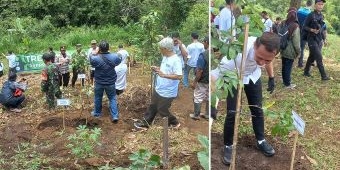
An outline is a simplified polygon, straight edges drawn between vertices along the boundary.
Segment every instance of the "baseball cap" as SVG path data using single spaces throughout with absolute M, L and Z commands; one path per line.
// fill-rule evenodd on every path
M 96 44 L 98 42 L 96 40 L 92 40 L 91 43 L 92 44 Z

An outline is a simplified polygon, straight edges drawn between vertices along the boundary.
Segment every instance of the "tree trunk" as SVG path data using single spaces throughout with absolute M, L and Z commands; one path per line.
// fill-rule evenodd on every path
M 301 0 L 291 0 L 290 5 L 290 7 L 296 7 L 294 8 L 299 9 L 301 5 Z

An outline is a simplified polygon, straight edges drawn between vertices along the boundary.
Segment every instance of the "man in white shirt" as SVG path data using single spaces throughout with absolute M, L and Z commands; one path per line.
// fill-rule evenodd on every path
M 8 60 L 9 68 L 9 72 L 17 73 L 16 72 L 16 55 L 12 52 L 14 51 L 8 51 L 8 53 L 9 54 L 5 55 Z
M 118 48 L 119 48 L 117 54 L 122 58 L 121 62 L 117 67 L 116 65 L 115 70 L 117 75 L 116 84 L 115 82 L 116 88 L 116 94 L 118 95 L 122 93 L 125 90 L 126 86 L 126 82 L 127 64 L 127 60 L 129 56 L 129 54 L 123 47 L 123 45 L 119 45 Z
M 170 113 L 169 109 L 173 100 L 177 97 L 178 93 L 178 88 L 180 80 L 182 77 L 182 67 L 180 58 L 173 52 L 173 38 L 167 37 L 159 41 L 160 51 L 163 57 L 162 62 L 160 67 L 152 66 L 151 68 L 157 75 L 155 89 L 151 98 L 151 103 L 148 108 L 144 116 L 144 121 L 134 123 L 135 128 L 149 128 L 153 121 L 158 112 L 162 117 L 168 117 L 169 128 L 179 128 L 180 124 L 176 117 Z
M 182 70 L 184 73 L 185 65 L 187 61 L 188 52 L 186 47 L 182 42 L 180 39 L 179 33 L 177 32 L 176 32 L 172 34 L 173 44 L 174 44 L 173 51 L 176 55 L 180 58 L 182 66 Z M 184 81 L 183 79 L 183 83 L 184 85 Z
M 183 81 L 184 87 L 189 87 L 189 78 L 190 70 L 191 70 L 195 71 L 196 65 L 197 67 L 197 62 L 199 55 L 205 51 L 204 49 L 204 45 L 198 41 L 198 39 L 199 35 L 197 33 L 193 32 L 191 35 L 193 43 L 189 44 L 187 48 L 188 52 L 188 60 L 186 64 L 185 65 Z
M 91 48 L 89 49 L 87 55 L 89 61 L 91 56 L 95 56 L 97 55 L 99 51 L 99 47 L 97 46 L 97 42 L 96 40 L 92 40 L 91 43 Z M 90 67 L 90 81 L 91 85 L 93 85 L 94 71 L 95 69 L 92 67 Z
M 225 0 L 226 4 L 226 6 L 221 10 L 219 16 L 220 14 L 219 21 L 219 28 L 220 34 L 222 34 L 221 30 L 222 31 L 230 31 L 231 27 L 235 28 L 234 27 L 235 23 L 235 18 L 232 12 L 232 10 L 234 7 L 234 0 Z M 221 35 L 220 36 L 220 40 L 227 42 L 231 39 L 233 39 L 233 37 L 223 37 L 223 35 Z M 233 28 L 232 35 L 234 36 L 237 34 Z
M 261 15 L 263 19 L 262 20 L 262 21 L 264 25 L 264 32 L 272 32 L 272 28 L 273 24 L 272 20 L 270 19 L 268 13 L 266 11 L 262 11 Z
M 265 67 L 268 73 L 273 69 L 270 64 L 279 51 L 280 39 L 275 33 L 264 33 L 260 38 L 253 37 L 249 37 L 247 46 L 247 50 L 243 80 L 244 88 L 250 107 L 252 118 L 253 129 L 257 140 L 256 145 L 265 156 L 273 156 L 276 152 L 271 145 L 264 139 L 264 120 L 262 106 L 262 98 L 261 71 L 261 67 Z M 227 165 L 231 163 L 231 159 L 233 140 L 236 105 L 237 99 L 237 90 L 233 89 L 234 96 L 232 97 L 228 94 L 227 101 L 227 114 L 224 125 L 224 150 L 223 163 L 227 164 Z M 213 88 L 217 78 L 224 76 L 222 75 L 227 71 L 231 71 L 240 70 L 242 54 L 239 54 L 236 59 L 236 66 L 234 60 L 228 60 L 225 56 L 222 60 L 217 68 L 211 71 L 211 81 Z

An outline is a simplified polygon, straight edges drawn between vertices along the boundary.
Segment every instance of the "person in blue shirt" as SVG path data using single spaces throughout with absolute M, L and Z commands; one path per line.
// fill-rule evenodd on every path
M 297 14 L 299 24 L 300 32 L 300 46 L 301 50 L 299 59 L 298 63 L 298 67 L 301 68 L 303 68 L 303 62 L 304 52 L 305 46 L 307 42 L 306 38 L 307 38 L 304 31 L 303 32 L 303 27 L 305 20 L 307 17 L 309 13 L 311 13 L 312 0 L 308 0 L 305 7 L 302 7 L 298 9 Z
M 200 116 L 207 119 L 209 118 L 209 66 L 209 37 L 205 37 L 203 41 L 203 43 L 205 51 L 201 53 L 200 54 L 197 60 L 197 65 L 195 71 L 195 77 L 194 81 L 191 86 L 194 90 L 194 113 L 189 115 L 193 120 L 198 120 Z M 200 115 L 201 113 L 201 105 L 204 100 L 206 103 L 206 111 L 205 115 Z
M 158 112 L 162 117 L 168 117 L 168 124 L 170 128 L 179 128 L 180 124 L 176 117 L 170 113 L 169 109 L 173 100 L 177 97 L 178 93 L 178 86 L 183 74 L 182 71 L 182 65 L 181 60 L 173 51 L 173 45 L 174 47 L 173 39 L 169 37 L 163 39 L 159 42 L 160 50 L 162 57 L 161 67 L 151 66 L 151 68 L 157 75 L 155 88 L 152 94 L 151 99 L 151 103 L 148 108 L 144 115 L 144 119 L 139 122 L 135 122 L 134 125 L 137 129 L 149 128 Z
M 90 56 L 90 62 L 91 66 L 95 68 L 94 77 L 95 81 L 94 94 L 94 111 L 91 112 L 91 115 L 95 117 L 100 117 L 102 113 L 102 104 L 103 92 L 105 91 L 110 103 L 109 107 L 112 118 L 112 123 L 118 123 L 119 115 L 116 100 L 116 91 L 115 84 L 117 76 L 115 71 L 115 67 L 121 63 L 121 58 L 115 53 L 109 53 L 109 46 L 110 48 L 108 41 L 102 40 L 99 44 L 99 54 L 96 56 Z

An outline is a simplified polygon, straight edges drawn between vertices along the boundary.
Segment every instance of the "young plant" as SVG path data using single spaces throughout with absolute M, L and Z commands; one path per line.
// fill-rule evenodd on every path
M 94 156 L 94 150 L 95 146 L 100 145 L 99 139 L 101 134 L 101 130 L 100 128 L 88 129 L 87 130 L 86 125 L 80 125 L 77 129 L 76 133 L 69 136 L 68 139 L 70 143 L 66 147 L 71 149 L 71 153 L 77 157 L 78 158 L 88 158 Z
M 209 168 L 209 141 L 207 136 L 199 135 L 198 138 L 199 141 L 204 148 L 203 150 L 198 152 L 197 155 L 199 161 L 202 167 L 206 170 L 210 169 Z
M 152 154 L 149 150 L 144 149 L 140 149 L 139 151 L 134 153 L 129 156 L 129 158 L 132 162 L 129 168 L 124 168 L 120 167 L 114 169 L 116 170 L 151 170 L 155 169 L 161 165 L 161 157 L 157 155 Z M 99 168 L 102 170 L 106 170 L 111 169 L 107 166 Z

